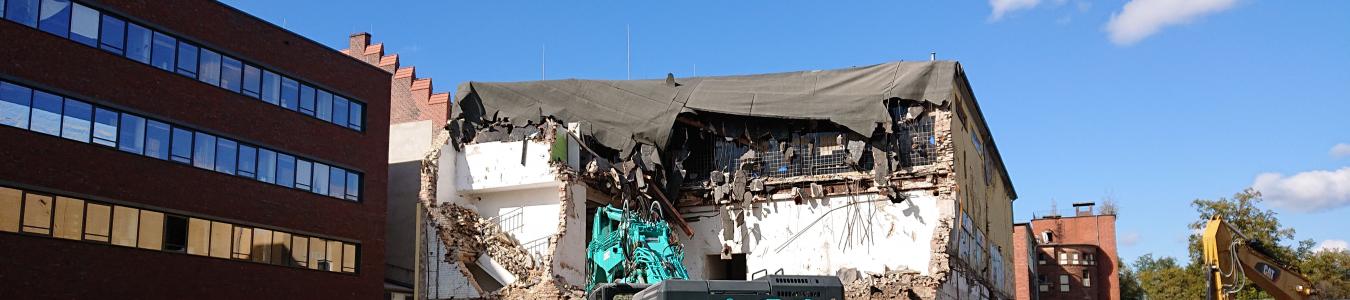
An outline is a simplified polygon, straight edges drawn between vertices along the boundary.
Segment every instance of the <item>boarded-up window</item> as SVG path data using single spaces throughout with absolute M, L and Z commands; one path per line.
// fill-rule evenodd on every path
M 77 240 L 82 238 L 82 227 L 84 216 L 84 200 L 62 197 L 57 197 L 55 209 L 56 213 L 54 217 L 54 237 Z
M 188 232 L 187 253 L 195 255 L 200 255 L 204 256 L 209 254 L 209 247 L 211 238 L 211 222 L 206 220 L 191 218 L 188 222 Z
M 356 269 L 356 249 L 355 245 L 351 244 L 343 244 L 343 253 L 342 268 L 342 272 L 351 273 L 355 273 Z
M 309 240 L 310 243 L 309 248 L 308 264 L 310 268 L 320 270 L 327 270 L 326 250 L 326 243 L 323 239 L 310 237 Z
M 250 257 L 252 261 L 266 263 L 270 262 L 270 250 L 273 236 L 272 231 L 265 229 L 257 228 L 259 229 L 253 229 L 252 245 L 250 251 L 251 255 Z
M 224 258 L 230 258 L 231 244 L 232 225 L 227 223 L 217 222 L 211 222 L 211 234 L 209 255 L 213 257 Z
M 335 272 L 339 272 L 341 269 L 339 265 L 342 261 L 342 243 L 338 241 L 327 241 L 327 260 L 328 262 L 326 270 Z
M 271 246 L 269 252 L 271 257 L 269 261 L 273 264 L 288 266 L 295 265 L 289 258 L 291 254 L 289 249 L 291 246 L 291 235 L 287 233 L 278 231 L 274 231 Z
M 111 216 L 112 206 L 90 203 L 86 207 L 87 211 L 85 221 L 84 239 L 92 241 L 109 242 Z
M 137 209 L 120 206 L 115 206 L 113 212 L 113 220 L 111 230 L 111 242 L 116 245 L 135 247 L 136 245 L 137 226 L 139 221 L 139 212 Z
M 304 267 L 308 267 L 310 264 L 308 259 L 309 239 L 301 236 L 293 236 L 293 240 L 291 252 L 291 259 L 295 262 L 297 266 Z
M 53 197 L 28 193 L 25 197 L 25 201 L 23 213 L 23 232 L 33 233 L 47 235 L 51 234 L 51 230 L 52 214 L 54 201 Z
M 11 232 L 17 232 L 19 229 L 22 201 L 22 193 L 20 190 L 0 187 L 0 231 Z
M 164 213 L 142 210 L 140 216 L 138 240 L 137 246 L 141 248 L 155 250 L 161 250 L 163 247 Z
M 234 246 L 232 248 L 232 258 L 246 260 L 250 258 L 250 256 L 252 245 L 252 236 L 253 230 L 250 228 L 235 226 L 234 229 L 232 241 Z

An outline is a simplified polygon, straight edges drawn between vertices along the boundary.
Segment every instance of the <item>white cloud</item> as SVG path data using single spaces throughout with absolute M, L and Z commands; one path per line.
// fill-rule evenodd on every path
M 1343 143 L 1339 143 L 1332 147 L 1329 154 L 1335 158 L 1339 158 L 1350 157 L 1350 144 Z
M 1029 9 L 1034 7 L 1040 4 L 1040 0 L 989 0 L 990 5 L 992 6 L 993 10 L 989 19 L 991 21 L 998 21 L 1006 14 L 1013 11 Z
M 1313 251 L 1324 251 L 1328 250 L 1333 251 L 1339 251 L 1350 250 L 1350 245 L 1347 241 L 1341 240 L 1334 240 L 1331 239 L 1322 241 Z
M 1130 0 L 1121 11 L 1113 15 L 1106 25 L 1111 41 L 1120 45 L 1128 45 L 1133 44 L 1155 33 L 1167 26 L 1183 24 L 1204 16 L 1231 8 L 1236 4 L 1237 0 Z
M 1345 167 L 1334 171 L 1318 170 L 1303 172 L 1286 177 L 1278 173 L 1264 173 L 1256 176 L 1252 187 L 1261 192 L 1265 199 L 1270 200 L 1273 205 L 1295 211 L 1306 212 L 1325 210 L 1350 205 L 1350 167 Z
M 1137 232 L 1127 232 L 1121 236 L 1119 240 L 1120 244 L 1126 247 L 1132 247 L 1138 244 L 1141 238 Z

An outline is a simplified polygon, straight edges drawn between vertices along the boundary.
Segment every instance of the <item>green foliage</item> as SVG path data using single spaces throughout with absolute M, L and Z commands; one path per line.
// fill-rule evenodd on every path
M 1120 271 L 1119 277 L 1121 300 L 1145 300 L 1145 292 L 1138 276 L 1134 270 L 1123 262 L 1119 262 L 1118 268 Z
M 1333 251 L 1329 250 L 1311 252 L 1300 261 L 1300 267 L 1303 275 L 1314 283 L 1314 289 L 1318 291 L 1323 299 L 1345 299 L 1350 298 L 1350 251 L 1344 250 Z
M 1134 266 L 1138 273 L 1138 279 L 1141 286 L 1148 299 L 1204 299 L 1206 284 L 1203 270 L 1191 267 L 1183 267 L 1177 264 L 1175 259 L 1171 257 L 1165 257 L 1156 259 L 1149 253 L 1137 259 Z M 1190 269 L 1196 269 L 1201 272 L 1194 272 Z

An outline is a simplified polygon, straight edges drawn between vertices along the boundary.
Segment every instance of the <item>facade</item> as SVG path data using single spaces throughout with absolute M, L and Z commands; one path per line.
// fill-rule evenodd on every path
M 1031 253 L 1034 257 L 1036 272 L 1035 277 L 1017 277 L 1025 282 L 1020 285 L 1031 285 L 1036 287 L 1035 293 L 1041 300 L 1056 299 L 1100 299 L 1119 300 L 1120 296 L 1118 275 L 1119 261 L 1116 250 L 1115 215 L 1109 212 L 1098 214 L 1094 211 L 1094 203 L 1074 203 L 1074 216 L 1061 216 L 1054 214 L 1032 220 L 1029 227 L 1034 233 L 1037 245 Z
M 374 298 L 382 295 L 388 132 L 388 123 L 389 72 L 350 59 L 336 51 L 218 2 L 201 0 L 141 2 L 0 0 L 0 34 L 12 45 L 0 49 L 0 141 L 0 235 L 0 299 L 165 298 Z
M 749 279 L 768 272 L 811 275 L 837 275 L 845 280 L 850 299 L 1012 299 L 1015 295 L 1012 207 L 1016 195 L 960 64 L 951 61 L 892 63 L 848 69 L 705 78 L 667 78 L 663 80 L 562 80 L 513 83 L 467 83 L 460 86 L 448 125 L 432 144 L 441 146 L 422 162 L 422 199 L 443 253 L 454 272 L 439 281 L 463 283 L 471 294 L 533 299 L 578 296 L 600 274 L 592 248 L 601 247 L 598 213 L 608 207 L 626 207 L 638 218 L 667 224 L 670 232 L 647 239 L 680 246 L 679 271 L 694 279 Z
M 1032 229 L 1029 223 L 1018 223 L 1013 225 L 1014 260 L 1015 276 L 1016 280 L 1015 295 L 1017 300 L 1039 300 L 1038 281 L 1037 255 L 1039 253 L 1035 251 L 1029 251 L 1029 249 L 1038 249 L 1038 244 Z

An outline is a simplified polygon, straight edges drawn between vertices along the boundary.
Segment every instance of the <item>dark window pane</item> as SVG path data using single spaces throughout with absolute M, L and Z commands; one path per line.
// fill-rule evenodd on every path
M 199 80 L 208 84 L 219 86 L 220 82 L 221 56 L 215 52 L 208 49 L 201 49 L 200 52 L 198 75 Z
M 72 3 L 72 13 L 69 38 L 77 42 L 93 47 L 97 47 L 99 33 L 100 13 L 96 10 L 77 3 Z
M 6 82 L 0 82 L 0 123 L 9 126 L 26 129 L 28 128 L 32 94 L 32 90 L 26 87 L 13 84 Z
M 298 83 L 293 79 L 282 77 L 281 82 L 280 96 L 281 100 L 281 107 L 296 111 L 298 103 Z
M 188 219 L 180 216 L 167 215 L 164 220 L 163 241 L 163 250 L 173 252 L 185 252 L 188 239 Z
M 270 150 L 263 148 L 258 148 L 258 157 L 257 176 L 258 180 L 269 183 L 275 183 L 276 157 L 276 153 Z
M 178 162 L 185 163 L 192 163 L 192 155 L 193 135 L 192 131 L 181 128 L 174 127 L 172 133 L 171 159 Z
M 330 178 L 329 180 L 330 186 L 328 195 L 332 197 L 343 198 L 345 193 L 346 173 L 344 169 L 334 167 L 330 169 Z
M 215 162 L 216 137 L 202 132 L 195 132 L 194 138 L 193 165 L 199 168 L 213 170 Z
M 302 84 L 300 88 L 300 92 L 299 111 L 310 116 L 315 116 L 315 88 Z
M 251 65 L 244 65 L 243 72 L 242 90 L 243 94 L 256 98 L 260 96 L 261 71 L 257 68 Z
M 363 120 L 363 105 L 352 101 L 349 111 L 348 127 L 357 130 L 362 130 Z
M 245 145 L 239 145 L 238 172 L 239 175 L 253 178 L 257 177 L 255 172 L 257 165 L 257 149 L 253 147 Z
M 241 87 L 242 65 L 239 60 L 226 56 L 222 57 L 220 85 L 221 87 L 235 92 L 239 92 Z
M 62 129 L 62 137 L 69 139 L 87 143 L 90 141 L 90 134 L 93 109 L 92 105 L 84 102 L 72 99 L 66 99 L 63 112 Z
M 313 178 L 313 187 L 312 192 L 323 195 L 328 195 L 329 179 L 329 166 L 315 162 L 313 167 L 314 171 Z
M 40 18 L 38 27 L 43 31 L 48 32 L 63 37 L 67 37 L 70 29 L 70 0 L 42 0 L 41 7 Z
M 275 105 L 279 104 L 280 88 L 280 77 L 276 74 L 266 70 L 262 70 L 262 83 L 261 96 L 262 100 Z
M 131 23 L 127 23 L 126 52 L 126 57 L 133 60 L 143 63 L 150 63 L 151 58 L 152 36 L 153 32 L 147 28 Z
M 178 45 L 177 72 L 180 74 L 190 77 L 195 78 L 196 76 L 198 64 L 198 47 L 181 41 Z
M 34 89 L 33 98 L 33 107 L 29 129 L 33 131 L 44 133 L 55 136 L 60 136 L 60 130 L 62 105 L 62 97 L 40 91 Z
M 295 170 L 295 159 L 293 156 L 281 153 L 277 153 L 276 166 L 276 184 L 287 187 L 293 187 L 295 176 L 294 174 Z
M 92 139 L 94 143 L 112 147 L 117 147 L 117 140 L 119 117 L 117 112 L 101 108 L 97 108 L 95 112 Z
M 170 144 L 171 126 L 162 122 L 147 119 L 146 132 L 145 155 L 161 159 L 168 159 L 170 150 Z
M 317 117 L 322 120 L 327 121 L 331 121 L 332 117 L 333 95 L 323 90 L 319 90 L 317 98 L 318 102 L 318 108 L 316 112 Z
M 237 147 L 238 146 L 236 142 L 228 139 L 220 138 L 217 143 L 215 169 L 220 172 L 233 175 L 236 169 Z
M 335 95 L 334 98 L 332 110 L 332 122 L 337 124 L 341 126 L 348 126 L 347 121 L 349 114 L 348 107 L 350 102 L 344 98 Z
M 298 159 L 296 169 L 296 178 L 295 187 L 299 189 L 310 190 L 312 189 L 312 163 L 308 161 Z
M 346 199 L 355 201 L 359 200 L 360 174 L 353 172 L 347 172 L 346 193 Z
M 36 27 L 37 23 L 38 9 L 38 0 L 8 0 L 5 4 L 4 14 L 6 19 L 31 27 Z
M 121 55 L 124 53 L 125 31 L 125 21 L 110 15 L 103 15 L 102 19 L 100 44 L 103 49 Z
M 168 71 L 173 71 L 176 58 L 176 40 L 172 37 L 159 32 L 153 32 L 152 65 L 161 69 Z
M 119 150 L 137 154 L 143 154 L 145 125 L 144 118 L 129 114 L 121 114 L 119 141 Z

